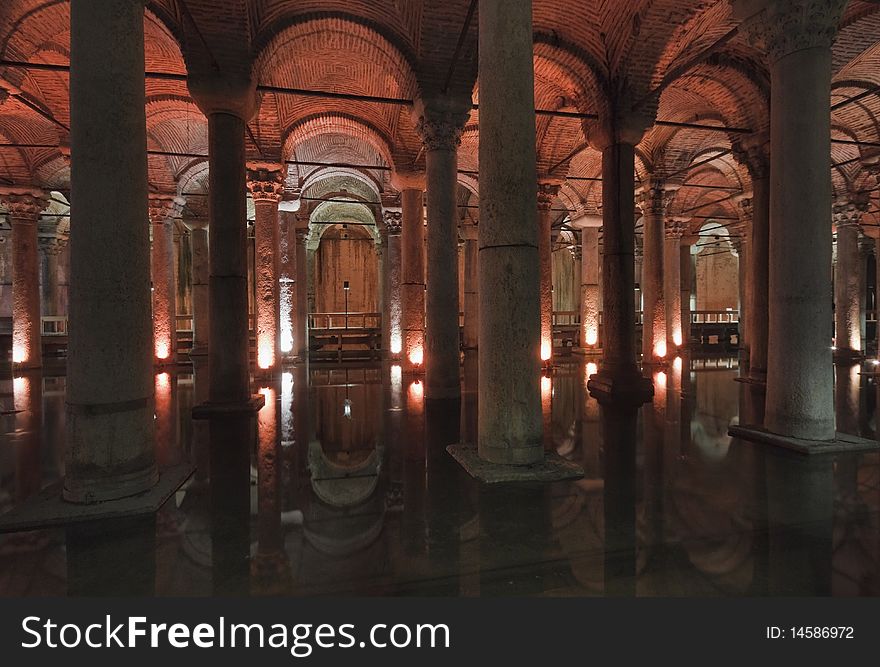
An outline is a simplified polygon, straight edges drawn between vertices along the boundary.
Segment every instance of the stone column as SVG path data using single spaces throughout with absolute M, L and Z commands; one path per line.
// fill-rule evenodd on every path
M 530 0 L 481 0 L 479 16 L 479 69 L 481 73 L 479 165 L 480 175 L 479 273 L 479 345 L 478 456 L 486 461 L 503 464 L 530 464 L 543 460 L 540 378 L 540 283 L 537 230 L 537 177 L 535 159 L 534 74 L 532 51 L 532 4 Z
M 557 182 L 541 179 L 538 183 L 537 193 L 538 203 L 538 245 L 540 276 L 540 304 L 541 340 L 540 354 L 543 362 L 552 361 L 553 351 L 552 316 L 553 310 L 552 257 L 552 215 L 551 211 L 552 203 L 558 193 L 560 186 Z
M 396 359 L 400 356 L 403 346 L 402 297 L 401 291 L 402 253 L 401 242 L 402 220 L 402 210 L 398 207 L 387 207 L 383 206 L 383 219 L 385 226 L 385 239 L 386 245 L 384 290 L 382 320 L 382 346 L 386 356 Z
M 665 228 L 664 251 L 664 291 L 663 298 L 666 310 L 665 317 L 667 329 L 667 348 L 673 356 L 684 344 L 682 319 L 680 250 L 682 239 L 687 229 L 687 222 L 681 219 L 673 218 L 666 222 Z
M 637 115 L 627 117 L 613 116 L 603 123 L 585 127 L 588 140 L 593 147 L 602 152 L 602 170 L 603 232 L 601 285 L 603 324 L 603 358 L 599 372 L 591 376 L 588 385 L 591 394 L 602 400 L 622 400 L 628 402 L 643 402 L 652 396 L 652 385 L 649 378 L 642 377 L 636 361 L 634 285 L 635 241 L 635 195 L 634 190 L 635 156 L 634 146 L 638 143 L 650 121 Z
M 425 310 L 424 224 L 423 192 L 422 188 L 423 178 L 415 175 L 401 182 L 402 227 L 401 238 L 401 294 L 402 308 L 403 362 L 404 372 L 411 373 L 420 371 L 424 360 Z M 395 174 L 395 178 L 400 179 L 400 174 Z
M 0 200 L 6 207 L 12 228 L 13 308 L 13 329 L 12 344 L 13 362 L 18 369 L 33 369 L 42 367 L 40 291 L 37 229 L 40 212 L 46 207 L 47 201 L 41 191 L 24 188 L 5 188 L 0 191 Z
M 255 86 L 248 75 L 190 72 L 188 82 L 190 93 L 208 120 L 209 186 L 209 213 L 211 234 L 210 257 L 209 326 L 210 330 L 209 369 L 210 378 L 209 407 L 232 406 L 245 406 L 251 402 L 249 373 L 248 252 L 246 204 L 245 125 L 253 114 L 255 103 Z
M 280 368 L 281 354 L 279 280 L 280 275 L 279 250 L 279 229 L 278 208 L 283 188 L 283 165 L 254 163 L 248 165 L 247 184 L 255 205 L 255 267 L 256 283 L 255 324 L 257 367 L 271 372 Z
M 144 493 L 159 480 L 155 457 L 150 272 L 144 71 L 144 2 L 129 0 L 71 0 L 70 106 L 71 114 L 71 255 L 69 334 L 67 366 L 67 438 L 64 498 L 74 502 L 99 502 Z
M 664 359 L 667 353 L 666 308 L 664 301 L 664 247 L 665 210 L 673 191 L 666 189 L 663 181 L 653 181 L 646 185 L 639 195 L 638 203 L 643 215 L 643 261 L 641 286 L 643 298 L 642 351 L 642 362 L 648 364 L 655 363 Z
M 738 334 L 739 338 L 738 345 L 740 352 L 741 363 L 748 365 L 749 361 L 748 328 L 749 313 L 748 304 L 749 295 L 747 282 L 748 262 L 748 246 L 744 231 L 741 227 L 730 229 L 731 235 L 736 237 L 729 239 L 733 253 L 737 258 L 738 268 L 737 282 L 738 286 Z
M 149 198 L 149 216 L 152 233 L 151 258 L 153 340 L 153 360 L 156 365 L 172 365 L 177 362 L 176 311 L 176 287 L 174 277 L 173 217 L 175 209 L 175 195 L 154 195 Z
M 828 323 L 832 319 L 830 290 L 831 238 L 828 232 L 828 213 L 831 209 L 831 187 L 828 169 L 830 146 L 830 118 L 828 112 L 831 71 L 831 45 L 844 4 L 843 0 L 809 4 L 802 1 L 773 2 L 742 25 L 753 41 L 764 48 L 769 56 L 771 79 L 771 167 L 768 360 L 765 428 L 773 434 L 810 441 L 826 441 L 834 438 L 833 383 Z
M 457 150 L 467 113 L 455 108 L 453 100 L 441 99 L 428 102 L 419 101 L 419 117 L 417 127 L 425 148 L 426 176 L 427 242 L 425 338 L 425 396 L 426 400 L 456 398 L 460 396 L 460 360 L 457 210 Z
M 837 261 L 835 266 L 834 285 L 835 356 L 842 359 L 851 359 L 862 355 L 861 316 L 861 260 L 859 250 L 859 224 L 863 210 L 867 209 L 867 201 L 858 203 L 848 202 L 837 202 L 833 210 L 833 217 L 837 232 Z
M 296 251 L 295 236 L 292 213 L 282 212 L 279 216 L 279 327 L 279 346 L 283 357 L 292 353 L 293 347 L 293 333 L 296 275 Z
M 681 327 L 683 346 L 687 348 L 690 344 L 691 338 L 691 313 L 690 308 L 693 277 L 691 247 L 690 239 L 683 239 L 679 249 L 680 287 L 681 319 Z
M 464 223 L 461 227 L 461 234 L 464 239 L 464 313 L 463 344 L 465 349 L 477 349 L 479 344 L 479 291 L 478 284 L 479 278 L 478 273 L 479 269 L 478 226 Z
M 308 324 L 309 302 L 309 285 L 308 274 L 309 266 L 307 245 L 309 236 L 308 217 L 297 221 L 297 226 L 295 230 L 296 240 L 296 295 L 294 313 L 294 319 L 293 348 L 298 359 L 307 362 L 309 354 L 309 329 Z
M 47 237 L 38 237 L 38 247 L 40 254 L 45 261 L 44 280 L 42 286 L 42 299 L 41 312 L 47 316 L 56 316 L 61 315 L 58 280 L 59 264 L 59 256 L 65 244 L 61 236 L 49 236 Z
M 583 227 L 581 233 L 581 347 L 585 349 L 595 349 L 599 344 L 600 306 L 599 275 L 599 227 Z
M 190 233 L 190 242 L 192 259 L 191 272 L 193 323 L 192 345 L 190 355 L 207 355 L 209 342 L 209 262 L 208 227 L 206 219 L 190 219 L 183 220 Z

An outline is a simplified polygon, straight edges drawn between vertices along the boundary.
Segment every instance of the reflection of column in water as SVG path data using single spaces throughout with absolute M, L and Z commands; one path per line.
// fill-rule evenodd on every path
M 154 380 L 156 432 L 156 457 L 160 470 L 181 462 L 183 458 L 179 446 L 179 440 L 177 436 L 178 419 L 177 418 L 176 393 L 177 377 L 167 372 L 156 373 Z
M 605 530 L 604 567 L 605 595 L 611 597 L 625 597 L 634 596 L 636 592 L 636 436 L 638 406 L 624 403 L 616 404 L 610 403 L 600 404 L 600 415 L 604 445 L 604 520 Z
M 403 503 L 404 441 L 402 432 L 403 402 L 402 366 L 394 363 L 389 369 L 387 382 L 383 382 L 383 401 L 384 405 L 383 426 L 383 439 L 387 460 L 387 478 L 389 482 L 386 494 L 386 509 L 396 511 L 404 509 Z
M 820 596 L 829 595 L 831 591 L 833 504 L 833 457 L 820 455 L 805 456 L 776 449 L 766 449 L 765 457 L 769 539 L 769 593 L 776 596 L 789 595 Z
M 275 398 L 280 395 L 275 387 L 261 387 L 260 392 L 265 397 L 265 404 L 258 414 L 257 483 L 257 551 L 251 563 L 252 587 L 254 592 L 260 594 L 281 594 L 287 590 L 291 582 L 290 564 L 284 549 L 281 516 L 281 449 L 278 417 L 280 402 Z
M 861 435 L 859 422 L 860 414 L 860 385 L 861 377 L 859 364 L 835 364 L 836 383 L 835 387 L 836 427 L 838 432 L 854 435 Z M 839 494 L 844 498 L 853 499 L 857 496 L 857 480 L 859 459 L 858 455 L 840 456 L 836 462 Z
M 210 470 L 210 428 L 207 420 L 192 419 L 192 427 L 191 458 L 195 466 L 195 481 L 203 483 L 208 482 Z M 200 405 L 208 401 L 209 391 L 209 367 L 207 355 L 191 355 L 193 371 L 193 405 Z
M 600 411 L 599 402 L 586 391 L 586 384 L 591 374 L 595 374 L 597 370 L 596 364 L 591 362 L 586 364 L 583 381 L 579 383 L 583 391 L 581 427 L 582 455 L 582 463 L 586 479 L 601 479 L 601 472 L 600 454 L 601 446 Z
M 17 412 L 15 416 L 15 449 L 16 455 L 15 486 L 15 500 L 18 504 L 38 492 L 42 484 L 42 472 L 40 438 L 42 407 L 42 375 L 36 371 L 14 378 L 13 385 L 14 408 Z
M 653 400 L 642 407 L 644 452 L 645 460 L 645 499 L 642 504 L 643 516 L 643 542 L 640 546 L 650 558 L 660 557 L 664 540 L 664 521 L 665 495 L 664 490 L 668 480 L 668 462 L 665 447 L 667 408 L 668 386 L 669 378 L 666 372 L 661 371 L 653 374 L 652 378 L 654 389 Z
M 405 510 L 401 519 L 401 529 L 404 553 L 413 555 L 424 554 L 427 546 L 425 542 L 425 468 L 424 403 L 424 388 L 419 379 L 406 383 L 406 410 L 404 418 L 404 447 L 403 499 Z
M 461 521 L 459 531 L 460 546 L 459 551 L 460 574 L 458 595 L 465 597 L 476 597 L 480 595 L 480 542 L 479 491 L 480 483 L 467 477 L 463 481 L 459 491 L 466 499 L 462 504 Z M 476 351 L 464 351 L 460 438 L 461 442 L 475 445 L 477 434 L 477 422 L 478 356 Z
M 254 419 L 251 413 L 212 416 L 209 429 L 210 439 L 211 534 L 214 595 L 246 595 L 248 591 L 250 536 L 249 523 L 250 515 L 251 447 L 254 435 Z
M 548 373 L 541 376 L 541 395 L 543 434 L 543 446 L 545 451 L 552 451 L 553 447 L 553 429 L 552 414 L 553 392 L 553 379 Z
M 131 596 L 146 597 L 155 595 L 156 563 L 156 514 L 112 519 L 71 525 L 66 530 L 66 552 L 68 596 Z

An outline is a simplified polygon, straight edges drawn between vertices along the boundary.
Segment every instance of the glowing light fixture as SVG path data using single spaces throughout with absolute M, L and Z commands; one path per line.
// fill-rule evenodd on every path
M 424 359 L 424 353 L 422 347 L 416 347 L 410 351 L 409 357 L 409 361 L 414 365 L 418 366 L 422 364 Z
M 661 341 L 656 343 L 655 344 L 653 350 L 655 357 L 660 358 L 665 358 L 667 353 L 667 349 L 665 341 Z
M 550 342 L 545 340 L 541 344 L 541 353 L 540 351 L 542 361 L 548 361 L 551 357 L 552 353 L 551 350 L 551 346 Z

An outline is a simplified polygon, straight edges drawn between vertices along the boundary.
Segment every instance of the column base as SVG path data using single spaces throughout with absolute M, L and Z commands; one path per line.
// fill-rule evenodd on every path
M 602 347 L 590 347 L 586 348 L 582 347 L 572 347 L 571 350 L 573 354 L 588 356 L 602 356 Z
M 838 349 L 834 351 L 832 356 L 834 363 L 845 363 L 854 362 L 863 359 L 865 355 L 860 350 L 846 349 Z
M 729 426 L 728 432 L 730 436 L 740 438 L 754 443 L 775 446 L 806 455 L 815 455 L 859 452 L 874 451 L 880 449 L 880 445 L 877 441 L 838 432 L 833 440 L 823 441 L 811 440 L 775 434 L 759 426 L 741 425 Z
M 452 444 L 445 449 L 464 469 L 469 475 L 486 484 L 526 482 L 540 482 L 544 483 L 584 478 L 583 468 L 553 452 L 546 452 L 542 461 L 528 465 L 496 464 L 480 458 L 476 447 L 460 444 Z
M 621 375 L 601 371 L 590 376 L 587 385 L 590 395 L 601 401 L 605 400 L 613 402 L 631 402 L 639 405 L 652 399 L 654 392 L 652 380 L 637 373 Z
M 202 356 L 207 357 L 209 350 L 207 345 L 198 345 L 200 346 L 195 346 L 190 349 L 189 354 L 190 357 L 197 356 Z
M 0 533 L 23 531 L 62 526 L 82 522 L 135 516 L 157 512 L 162 506 L 190 477 L 196 468 L 190 463 L 185 463 L 160 470 L 158 482 L 148 490 L 140 494 L 120 499 L 86 504 L 73 503 L 64 500 L 62 494 L 63 480 L 56 482 L 0 517 Z

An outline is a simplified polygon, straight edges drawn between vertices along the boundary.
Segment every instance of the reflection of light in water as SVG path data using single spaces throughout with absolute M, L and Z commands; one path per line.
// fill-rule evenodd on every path
M 673 362 L 673 367 L 676 372 L 680 373 L 682 370 L 683 364 L 682 359 L 680 356 L 676 356 Z
M 727 455 L 732 439 L 727 433 L 728 424 L 715 424 L 718 420 L 704 413 L 697 412 L 691 422 L 691 441 L 695 444 L 703 459 L 708 462 L 715 463 L 722 461 Z
M 416 380 L 410 384 L 408 391 L 410 399 L 416 401 L 420 402 L 423 397 L 424 392 L 424 388 L 420 381 Z
M 399 354 L 402 349 L 402 338 L 399 326 L 396 326 L 392 328 L 390 336 L 390 350 L 392 354 Z
M 170 375 L 166 372 L 164 372 L 156 375 L 155 383 L 156 391 L 161 394 L 165 395 L 169 392 L 170 388 Z
M 352 402 L 350 398 L 345 398 L 343 404 L 343 416 L 349 419 L 352 419 Z
M 550 341 L 543 340 L 541 344 L 541 361 L 548 361 L 551 357 L 551 345 Z
M 662 389 L 666 389 L 667 378 L 666 373 L 661 371 L 655 374 L 654 378 L 656 386 Z
M 271 337 L 265 335 L 260 337 L 258 344 L 258 366 L 262 369 L 267 369 L 274 363 L 274 342 Z
M 546 395 L 549 396 L 551 392 L 552 388 L 552 379 L 548 376 L 541 376 L 541 388 L 542 396 Z
M 596 374 L 598 370 L 597 364 L 593 362 L 589 362 L 586 366 L 586 372 L 588 377 L 591 375 Z
M 293 432 L 293 412 L 292 408 L 293 392 L 293 375 L 289 372 L 283 372 L 281 378 L 281 437 L 282 445 L 291 443 Z

